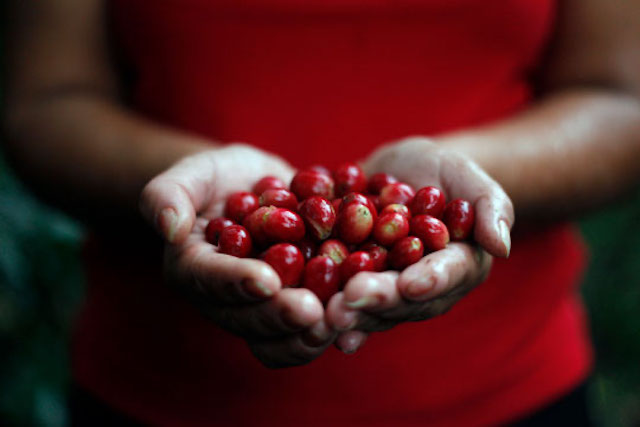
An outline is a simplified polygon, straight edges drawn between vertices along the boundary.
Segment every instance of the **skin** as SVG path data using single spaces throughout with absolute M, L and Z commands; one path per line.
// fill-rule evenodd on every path
M 627 193 L 638 181 L 640 150 L 640 26 L 638 22 L 640 0 L 564 0 L 548 60 L 539 71 L 539 100 L 523 113 L 500 122 L 432 139 L 413 137 L 382 147 L 363 162 L 366 173 L 388 172 L 417 187 L 440 184 L 451 197 L 466 197 L 475 203 L 477 218 L 476 238 L 481 248 L 461 243 L 450 244 L 447 249 L 430 255 L 401 273 L 359 273 L 330 302 L 325 313 L 315 297 L 303 289 L 282 289 L 275 272 L 261 261 L 235 259 L 204 248 L 203 223 L 220 211 L 225 195 L 237 189 L 248 189 L 260 176 L 273 175 L 287 179 L 294 172 L 282 159 L 241 144 L 218 150 L 212 142 L 146 121 L 123 106 L 117 74 L 108 55 L 102 0 L 50 0 L 28 3 L 11 0 L 6 105 L 4 124 L 7 136 L 6 150 L 20 174 L 40 196 L 103 230 L 117 222 L 120 234 L 138 218 L 138 205 L 147 223 L 156 228 L 166 243 L 165 269 L 170 284 L 190 298 L 213 322 L 246 339 L 255 355 L 267 366 L 280 367 L 309 363 L 332 342 L 349 354 L 363 345 L 368 332 L 383 330 L 403 322 L 427 319 L 444 313 L 487 276 L 492 256 L 507 256 L 510 249 L 509 229 L 514 225 L 513 204 L 520 220 L 560 220 L 606 203 Z M 216 180 L 227 170 L 234 170 L 233 180 Z

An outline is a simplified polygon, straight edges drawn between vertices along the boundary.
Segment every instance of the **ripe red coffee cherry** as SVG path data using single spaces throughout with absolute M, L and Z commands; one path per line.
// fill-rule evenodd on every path
M 346 283 L 353 276 L 362 271 L 374 271 L 374 264 L 369 253 L 364 251 L 358 251 L 349 255 L 340 266 L 340 275 L 342 283 Z
M 391 266 L 395 269 L 402 270 L 408 266 L 413 264 L 420 260 L 424 252 L 423 244 L 420 239 L 414 236 L 408 236 L 395 243 L 389 255 L 389 261 Z
M 304 257 L 305 261 L 308 261 L 316 255 L 317 249 L 317 245 L 310 239 L 305 237 L 295 244 L 299 249 Z
M 409 220 L 411 219 L 411 213 L 409 209 L 406 205 L 398 204 L 391 204 L 386 206 L 381 210 L 379 215 L 382 216 L 389 213 L 397 213 L 402 215 Z
M 349 254 L 349 251 L 345 244 L 340 241 L 336 239 L 331 239 L 322 243 L 318 251 L 318 255 L 322 255 L 330 257 L 336 264 L 341 264 L 344 260 Z
M 331 177 L 320 173 L 308 170 L 304 170 L 297 173 L 292 180 L 290 187 L 291 191 L 297 196 L 298 200 L 303 200 L 315 196 L 319 196 L 330 200 L 334 198 L 334 182 Z
M 373 271 L 380 272 L 387 270 L 388 266 L 388 250 L 382 246 L 379 245 L 373 242 L 369 242 L 361 246 L 360 250 L 368 252 L 372 260 L 374 269 Z
M 278 178 L 273 176 L 266 176 L 257 181 L 252 190 L 254 194 L 260 195 L 265 191 L 269 189 L 286 189 L 286 186 L 284 182 Z
M 335 186 L 335 191 L 337 196 L 343 196 L 351 192 L 365 192 L 367 185 L 367 181 L 364 173 L 358 165 L 354 163 L 344 163 L 334 170 L 333 175 Z
M 304 268 L 303 277 L 303 286 L 315 293 L 322 303 L 326 304 L 333 295 L 339 291 L 340 287 L 340 277 L 338 265 L 330 258 L 326 256 L 316 256 L 309 261 Z
M 231 194 L 227 200 L 225 208 L 225 217 L 226 217 L 238 223 L 242 223 L 243 219 L 249 214 L 255 210 L 260 206 L 258 198 L 255 194 L 248 192 L 237 192 L 232 194 Z
M 231 225 L 235 224 L 232 220 L 222 217 L 214 218 L 209 221 L 205 230 L 205 237 L 206 241 L 212 244 L 217 245 L 221 231 L 225 228 Z
M 266 250 L 262 256 L 263 260 L 273 267 L 280 277 L 283 287 L 292 286 L 300 283 L 301 278 L 305 263 L 303 255 L 297 247 L 288 243 L 281 243 L 273 246 Z
M 232 225 L 223 229 L 220 235 L 218 248 L 220 252 L 242 258 L 249 256 L 252 250 L 252 240 L 247 230 L 243 226 L 237 225 Z
M 446 205 L 443 215 L 443 221 L 449 231 L 451 239 L 455 241 L 459 241 L 467 239 L 471 234 L 475 220 L 475 214 L 474 209 L 470 202 L 462 199 L 454 199 Z
M 305 234 L 305 228 L 302 218 L 297 214 L 290 210 L 282 208 L 277 208 L 269 214 L 263 229 L 264 232 L 270 241 L 277 242 L 295 242 L 301 240 Z
M 408 205 L 411 200 L 414 196 L 415 192 L 412 187 L 407 184 L 403 183 L 394 183 L 386 186 L 381 190 L 379 199 L 382 207 L 392 204 L 401 204 Z
M 295 195 L 291 192 L 285 189 L 267 189 L 261 194 L 259 198 L 259 202 L 261 206 L 272 206 L 284 208 L 295 211 L 298 206 L 298 201 Z
M 449 241 L 449 234 L 447 228 L 443 222 L 436 218 L 429 215 L 419 215 L 412 218 L 410 224 L 410 230 L 411 234 L 418 237 L 423 243 L 426 249 L 433 251 L 444 249 Z
M 329 169 L 322 165 L 314 165 L 310 167 L 305 170 L 316 172 L 330 177 L 332 176 L 331 172 Z
M 416 193 L 409 206 L 413 215 L 430 215 L 437 218 L 440 218 L 445 207 L 446 202 L 444 194 L 440 189 L 432 186 L 428 186 L 418 190 Z
M 343 208 L 337 218 L 336 225 L 337 234 L 343 242 L 350 244 L 357 244 L 366 240 L 372 231 L 373 225 L 373 217 L 368 207 L 361 204 L 355 203 Z
M 352 192 L 343 197 L 341 207 L 342 210 L 347 206 L 353 204 L 360 204 L 364 205 L 368 207 L 372 215 L 374 224 L 377 218 L 377 210 L 375 205 L 372 200 L 368 197 L 360 193 L 356 192 Z
M 373 231 L 373 237 L 378 243 L 384 246 L 391 246 L 397 241 L 405 237 L 409 234 L 409 222 L 406 217 L 398 213 L 388 213 L 379 217 L 374 226 Z
M 323 240 L 329 238 L 333 229 L 336 219 L 336 214 L 332 204 L 326 199 L 319 196 L 314 196 L 305 200 L 301 205 L 299 211 L 307 227 L 309 234 L 313 237 L 319 240 Z
M 391 175 L 384 173 L 376 173 L 369 178 L 368 185 L 368 192 L 374 195 L 379 195 L 381 191 L 385 186 L 398 182 L 396 178 Z
M 247 229 L 252 238 L 254 244 L 260 246 L 265 245 L 269 239 L 265 231 L 266 224 L 269 217 L 277 208 L 273 206 L 264 206 L 257 209 L 246 216 L 243 222 L 243 226 Z

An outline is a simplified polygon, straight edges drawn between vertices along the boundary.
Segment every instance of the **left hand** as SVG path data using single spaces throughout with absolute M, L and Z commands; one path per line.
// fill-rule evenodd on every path
M 428 254 L 417 263 L 408 267 L 402 272 L 389 271 L 380 273 L 362 272 L 353 277 L 345 286 L 344 290 L 333 297 L 329 302 L 326 315 L 330 325 L 342 332 L 335 344 L 347 353 L 353 352 L 362 345 L 368 332 L 385 330 L 403 322 L 425 320 L 445 313 L 469 292 L 487 278 L 492 262 L 492 256 L 508 257 L 511 245 L 510 230 L 514 222 L 514 211 L 511 201 L 499 185 L 471 160 L 434 143 L 428 138 L 408 138 L 381 148 L 372 154 L 362 166 L 369 176 L 377 172 L 386 172 L 417 189 L 430 185 L 441 188 L 449 199 L 462 198 L 472 202 L 476 215 L 473 240 L 477 243 L 454 242 L 449 244 L 445 249 Z

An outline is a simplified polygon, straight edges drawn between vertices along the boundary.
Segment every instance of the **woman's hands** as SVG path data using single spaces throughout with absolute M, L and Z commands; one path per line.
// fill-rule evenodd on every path
M 423 320 L 445 313 L 463 297 L 486 278 L 492 263 L 492 256 L 508 257 L 510 249 L 510 230 L 514 222 L 514 214 L 511 202 L 500 186 L 472 161 L 437 145 L 425 138 L 409 138 L 397 143 L 383 147 L 375 152 L 363 165 L 367 176 L 379 172 L 387 172 L 417 189 L 429 185 L 442 188 L 449 199 L 462 198 L 469 200 L 474 206 L 476 213 L 474 239 L 478 246 L 467 243 L 450 243 L 447 248 L 427 255 L 420 261 L 401 272 L 359 273 L 348 282 L 342 292 L 335 295 L 330 301 L 327 308 L 328 323 L 338 330 L 353 332 L 341 334 L 336 344 L 347 352 L 355 351 L 366 338 L 365 332 L 379 331 L 388 329 L 402 322 Z
M 214 247 L 205 241 L 204 232 L 208 219 L 222 214 L 227 197 L 233 192 L 250 189 L 257 180 L 266 175 L 277 176 L 287 183 L 293 175 L 293 169 L 281 159 L 249 146 L 237 144 L 201 152 L 183 159 L 148 183 L 142 193 L 140 207 L 144 217 L 158 229 L 167 242 L 165 253 L 165 273 L 170 283 L 183 293 L 210 319 L 223 328 L 245 339 L 256 357 L 269 367 L 280 367 L 304 364 L 319 356 L 335 337 L 324 321 L 324 309 L 317 297 L 307 289 L 283 289 L 278 275 L 267 263 L 253 259 L 242 259 L 217 252 Z

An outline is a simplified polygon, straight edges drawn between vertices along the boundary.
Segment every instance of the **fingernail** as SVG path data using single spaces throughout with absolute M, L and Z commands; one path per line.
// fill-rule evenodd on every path
M 348 337 L 341 349 L 344 353 L 349 355 L 353 354 L 363 345 L 365 340 L 358 336 L 353 335 Z
M 306 344 L 312 347 L 320 347 L 324 345 L 328 342 L 332 335 L 331 331 L 324 322 L 319 322 L 311 327 L 308 332 L 303 338 Z
M 167 240 L 172 244 L 175 239 L 177 233 L 178 225 L 178 216 L 176 212 L 173 208 L 165 208 L 160 212 L 159 222 L 160 228 L 164 235 Z
M 411 299 L 417 300 L 421 300 L 429 298 L 431 291 L 435 288 L 436 278 L 433 276 L 429 276 L 420 278 L 411 282 L 410 283 L 406 290 L 406 296 Z
M 509 257 L 510 252 L 511 248 L 511 243 L 510 230 L 505 220 L 500 220 L 499 227 L 501 238 L 506 249 L 506 256 L 504 257 Z
M 352 302 L 345 302 L 345 306 L 346 306 L 352 309 L 356 309 L 369 308 L 376 305 L 380 299 L 375 296 L 369 295 Z
M 254 296 L 260 298 L 269 297 L 273 295 L 273 291 L 260 282 L 253 279 L 244 279 L 242 283 L 245 289 Z

